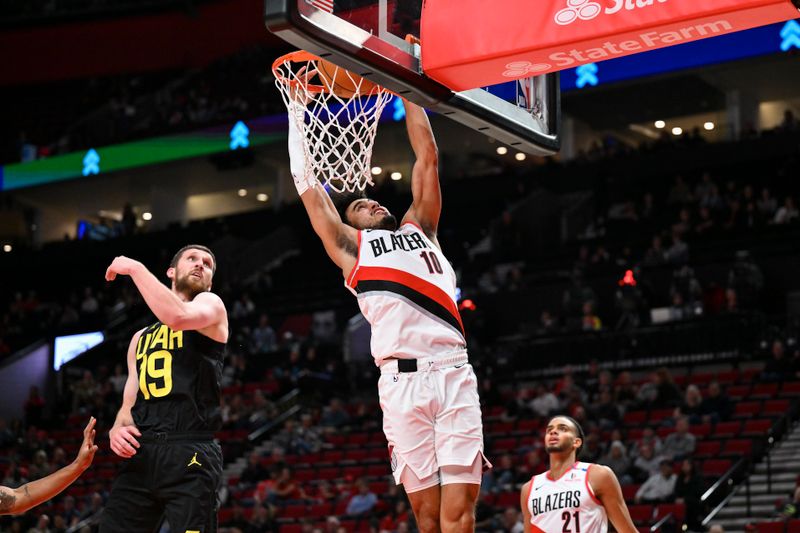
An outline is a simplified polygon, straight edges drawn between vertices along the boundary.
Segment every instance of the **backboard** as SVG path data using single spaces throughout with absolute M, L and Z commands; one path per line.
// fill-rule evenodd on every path
M 409 100 L 496 139 L 519 150 L 535 155 L 551 155 L 559 150 L 560 102 L 558 73 L 522 79 L 487 88 L 458 92 L 428 78 L 421 71 L 419 59 L 425 48 L 406 43 L 405 36 L 410 33 L 419 36 L 421 0 L 265 0 L 265 25 L 271 32 L 291 44 L 358 74 L 383 86 Z M 454 13 L 453 23 L 457 24 L 458 18 L 464 14 Z

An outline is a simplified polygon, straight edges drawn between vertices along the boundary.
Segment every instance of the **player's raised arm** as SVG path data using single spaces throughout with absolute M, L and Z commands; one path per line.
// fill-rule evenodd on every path
M 618 533 L 636 533 L 637 530 L 632 521 L 623 497 L 620 485 L 615 475 L 611 469 L 605 466 L 599 465 L 592 465 L 589 471 L 588 480 L 596 496 L 602 503 L 609 519 Z
M 406 111 L 406 122 L 409 139 L 416 158 L 413 168 L 411 184 L 413 198 L 411 207 L 405 216 L 403 222 L 409 221 L 417 223 L 433 241 L 438 243 L 436 237 L 442 204 L 438 170 L 438 151 L 429 120 L 424 109 L 404 99 L 404 104 Z
M 54 497 L 74 482 L 92 463 L 97 447 L 94 443 L 96 418 L 91 417 L 83 432 L 84 438 L 77 457 L 74 462 L 43 478 L 28 483 L 16 489 L 0 486 L 0 514 L 20 514 Z
M 119 275 L 127 275 L 131 277 L 148 306 L 161 322 L 174 330 L 201 330 L 227 321 L 227 314 L 223 303 L 217 295 L 209 292 L 202 292 L 190 301 L 185 301 L 153 275 L 142 263 L 123 256 L 117 256 L 107 270 L 106 279 L 111 282 Z M 198 258 L 189 275 L 202 279 L 207 277 L 210 281 L 213 270 L 213 263 L 202 258 Z M 174 267 L 171 267 L 173 280 L 174 283 Z
M 297 120 L 302 120 L 305 104 L 302 95 L 299 91 L 292 95 L 292 101 L 288 104 L 289 118 L 288 143 L 291 173 L 300 198 L 309 216 L 313 229 L 320 238 L 327 253 L 333 262 L 346 273 L 355 265 L 358 253 L 357 230 L 343 223 L 335 206 L 329 196 L 315 176 L 310 174 L 305 164 L 302 135 L 297 126 Z M 305 73 L 302 69 L 298 74 L 306 79 L 313 76 L 315 71 Z

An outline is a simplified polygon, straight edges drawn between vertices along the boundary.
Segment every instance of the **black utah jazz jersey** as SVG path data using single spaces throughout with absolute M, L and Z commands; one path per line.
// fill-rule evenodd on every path
M 226 345 L 213 340 L 194 330 L 174 331 L 159 321 L 142 331 L 136 349 L 136 356 L 139 388 L 136 402 L 132 410 L 134 423 L 142 433 L 213 432 L 221 428 L 220 385 Z

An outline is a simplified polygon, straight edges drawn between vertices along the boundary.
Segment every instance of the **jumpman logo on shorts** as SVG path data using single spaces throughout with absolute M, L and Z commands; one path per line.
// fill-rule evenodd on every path
M 194 465 L 196 465 L 202 467 L 202 465 L 201 463 L 197 461 L 197 452 L 195 452 L 194 455 L 191 460 L 188 464 L 187 467 Z

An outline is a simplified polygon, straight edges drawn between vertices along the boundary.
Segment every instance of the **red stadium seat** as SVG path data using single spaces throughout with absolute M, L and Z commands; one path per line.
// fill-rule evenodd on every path
M 779 387 L 777 383 L 767 383 L 763 384 L 756 384 L 750 394 L 750 397 L 756 399 L 768 399 L 776 397 L 778 392 Z
M 654 507 L 651 505 L 633 505 L 628 508 L 632 519 L 636 524 L 648 523 L 652 520 L 654 513 Z
M 302 533 L 302 524 L 282 524 L 279 529 L 279 533 Z
M 720 384 L 724 385 L 728 385 L 736 382 L 739 374 L 735 369 L 731 371 L 719 372 L 717 375 L 716 379 Z
M 313 518 L 322 518 L 326 517 L 332 513 L 333 509 L 333 505 L 329 503 L 325 503 L 321 504 L 315 504 L 310 506 L 309 511 L 309 515 Z
M 321 468 L 317 470 L 316 475 L 318 479 L 323 480 L 328 480 L 337 479 L 340 475 L 340 469 L 337 467 L 330 467 L 328 468 Z
M 503 492 L 498 494 L 495 501 L 495 507 L 499 507 L 502 508 L 519 506 L 520 497 L 518 492 Z
M 795 381 L 793 382 L 787 382 L 783 384 L 781 391 L 781 396 L 800 396 L 800 381 Z
M 366 470 L 367 470 L 365 466 L 349 466 L 342 469 L 342 477 L 348 477 L 354 479 L 366 475 Z
M 706 385 L 714 379 L 714 374 L 706 372 L 702 373 L 695 374 L 691 376 L 691 383 L 702 386 Z
M 519 420 L 516 425 L 516 431 L 523 433 L 533 432 L 538 429 L 540 425 L 540 421 L 536 418 L 529 419 Z
M 286 505 L 283 509 L 279 511 L 278 517 L 281 518 L 297 519 L 306 516 L 307 512 L 307 507 L 304 505 Z
M 772 420 L 762 419 L 755 420 L 749 420 L 744 423 L 744 427 L 741 433 L 741 436 L 765 436 L 773 425 Z
M 656 521 L 670 514 L 674 517 L 677 522 L 681 522 L 685 516 L 685 504 L 658 504 L 656 511 L 656 515 L 654 518 Z
M 717 477 L 723 475 L 731 468 L 732 462 L 729 460 L 707 460 L 703 462 L 702 468 L 702 472 L 705 477 Z
M 503 438 L 505 439 L 500 439 L 494 442 L 492 447 L 495 452 L 504 452 L 512 450 L 517 447 L 517 438 Z
M 361 449 L 354 449 L 352 450 L 347 450 L 345 453 L 345 460 L 360 462 L 366 460 L 368 457 L 368 451 Z
M 787 528 L 786 533 L 800 533 L 800 520 L 796 519 L 794 520 L 790 520 L 787 524 Z
M 695 458 L 709 458 L 717 456 L 719 454 L 722 447 L 722 442 L 717 440 L 718 441 L 698 441 L 694 454 Z
M 737 403 L 733 416 L 735 418 L 752 418 L 758 415 L 761 411 L 761 402 L 750 401 L 752 402 L 743 402 Z
M 717 438 L 726 437 L 733 437 L 738 436 L 741 428 L 741 422 L 721 422 L 716 424 L 713 432 L 713 436 Z
M 647 415 L 646 411 L 631 411 L 624 414 L 623 420 L 625 425 L 639 425 L 645 423 L 647 420 Z
M 390 467 L 388 461 L 387 462 L 375 465 L 371 465 L 367 467 L 366 475 L 372 477 L 379 477 L 387 475 L 390 473 Z
M 659 423 L 664 420 L 672 417 L 674 413 L 674 409 L 660 409 L 656 410 L 653 410 L 649 413 L 648 420 L 651 424 Z
M 624 485 L 621 487 L 623 496 L 626 501 L 632 502 L 634 499 L 637 492 L 641 485 L 637 484 L 631 484 L 627 485 Z
M 735 400 L 739 400 L 747 397 L 751 389 L 751 385 L 742 385 L 732 386 L 727 389 L 727 394 L 731 399 Z
M 757 526 L 758 533 L 784 533 L 786 526 L 785 522 L 779 521 L 775 521 L 773 522 L 766 522 L 758 523 Z
M 776 415 L 781 416 L 787 413 L 790 407 L 790 401 L 785 399 L 783 400 L 776 400 L 766 401 L 761 414 L 767 416 L 771 415 L 775 416 Z
M 698 439 L 703 439 L 708 437 L 711 433 L 711 429 L 712 429 L 710 424 L 698 424 L 690 426 L 690 432 Z
M 724 456 L 734 456 L 739 457 L 752 454 L 753 441 L 749 440 L 740 439 L 738 440 L 730 440 L 726 442 L 721 455 Z
M 338 463 L 342 461 L 344 457 L 343 451 L 330 450 L 332 451 L 327 451 L 323 452 L 322 457 L 322 462 L 327 462 Z

